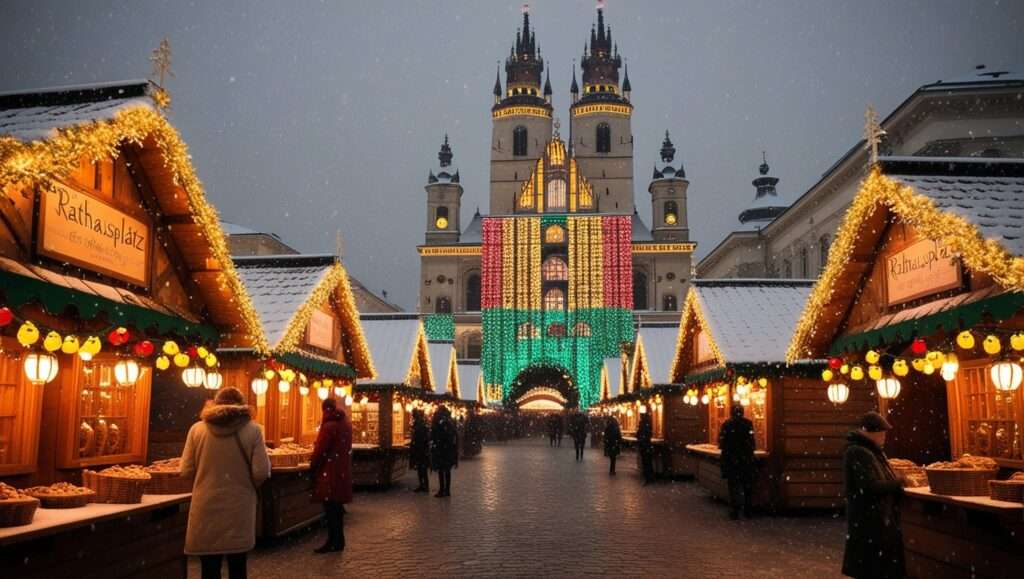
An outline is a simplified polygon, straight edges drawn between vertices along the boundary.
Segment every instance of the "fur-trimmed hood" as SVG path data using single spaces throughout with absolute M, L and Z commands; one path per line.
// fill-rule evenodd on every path
M 200 417 L 207 425 L 211 433 L 217 436 L 229 436 L 233 434 L 252 420 L 252 412 L 250 407 L 245 405 L 220 405 L 214 404 L 203 410 Z

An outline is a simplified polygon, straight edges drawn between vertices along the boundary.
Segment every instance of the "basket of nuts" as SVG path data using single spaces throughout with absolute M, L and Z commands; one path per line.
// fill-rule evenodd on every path
M 1007 501 L 1009 502 L 1024 503 L 1024 472 L 1015 472 L 1009 479 L 1003 480 L 990 480 L 990 497 L 995 500 Z
M 78 508 L 86 505 L 95 497 L 95 492 L 90 489 L 65 482 L 59 482 L 48 486 L 39 486 L 27 488 L 24 492 L 40 501 L 42 508 L 57 509 Z
M 995 478 L 998 468 L 997 462 L 990 458 L 973 456 L 965 453 L 959 460 L 951 462 L 938 462 L 930 464 L 926 469 L 931 491 L 936 494 L 958 496 L 988 496 L 990 491 L 988 482 Z
M 146 494 L 162 495 L 177 494 L 183 494 L 192 492 L 194 479 L 190 478 L 183 478 L 181 474 L 181 457 L 154 462 L 145 468 L 151 478 L 145 489 Z
M 7 484 L 0 482 L 0 527 L 10 527 L 30 524 L 39 505 L 40 501 Z
M 138 465 L 129 465 L 127 466 L 113 466 L 98 472 L 87 470 L 83 471 L 83 482 L 85 486 L 93 490 L 96 495 L 92 502 L 103 503 L 134 504 L 140 502 L 146 485 L 151 479 L 151 475 Z

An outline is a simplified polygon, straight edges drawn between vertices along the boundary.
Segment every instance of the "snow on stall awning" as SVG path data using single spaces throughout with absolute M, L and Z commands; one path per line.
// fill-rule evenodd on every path
M 458 363 L 459 399 L 469 402 L 476 402 L 478 398 L 478 389 L 480 385 L 481 375 L 481 369 L 479 364 Z
M 728 364 L 757 363 L 776 363 L 785 361 L 787 348 L 812 288 L 814 280 L 729 279 L 725 280 L 693 280 L 693 290 L 712 339 Z
M 637 330 L 638 342 L 642 342 L 642 346 L 647 366 L 647 371 L 653 384 L 666 384 L 671 382 L 670 376 L 672 363 L 675 355 L 676 341 L 679 330 L 678 325 L 641 327 Z
M 608 399 L 614 399 L 622 393 L 621 384 L 622 369 L 621 368 L 621 358 L 617 357 L 605 358 L 603 362 L 604 371 L 608 381 L 609 390 L 608 395 Z
M 428 344 L 428 350 L 431 366 L 431 371 L 434 378 L 434 394 L 441 394 L 453 393 L 456 384 L 450 383 L 450 370 L 455 358 L 455 349 L 451 342 L 432 342 Z
M 234 258 L 236 269 L 248 292 L 261 321 L 268 342 L 272 348 L 280 342 L 296 312 L 309 298 L 313 291 L 331 270 L 335 263 L 334 255 L 301 255 L 242 257 Z
M 361 320 L 364 335 L 376 367 L 377 375 L 374 379 L 359 382 L 364 385 L 405 385 L 412 359 L 422 332 L 420 320 L 414 316 L 399 316 L 389 317 L 379 316 L 367 317 L 363 316 Z M 430 370 L 424 369 L 424 373 Z

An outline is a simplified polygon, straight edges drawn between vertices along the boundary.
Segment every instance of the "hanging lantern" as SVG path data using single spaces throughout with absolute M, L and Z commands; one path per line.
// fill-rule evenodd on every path
M 361 406 L 362 405 L 364 405 L 368 404 L 369 400 L 367 396 L 365 395 L 363 395 L 360 401 Z
M 639 413 L 642 414 L 646 414 L 648 410 L 646 405 L 640 405 L 638 409 Z
M 195 366 L 185 368 L 182 372 L 182 379 L 186 386 L 190 388 L 197 388 L 203 385 L 207 373 L 201 367 Z
M 82 361 L 87 363 L 91 361 L 93 357 L 92 353 L 80 349 L 77 353 L 79 357 Z
M 288 381 L 283 379 L 279 380 L 278 387 L 279 392 L 283 394 L 290 392 L 291 383 Z
M 876 384 L 877 391 L 881 398 L 888 399 L 895 399 L 899 394 L 901 389 L 901 385 L 899 380 L 895 378 L 884 378 L 877 381 Z
M 309 387 L 304 385 L 300 385 L 299 387 L 299 391 L 300 395 L 304 397 L 309 395 L 310 391 Z
M 141 373 L 141 369 L 138 363 L 133 359 L 121 359 L 114 365 L 114 375 L 117 385 L 123 387 L 130 387 L 135 385 L 139 378 Z
M 50 382 L 56 377 L 59 367 L 58 359 L 53 355 L 45 353 L 33 353 L 26 356 L 23 366 L 27 378 L 33 385 L 44 385 Z
M 258 396 L 264 395 L 267 391 L 269 387 L 269 384 L 267 380 L 261 376 L 258 376 L 251 381 L 251 389 L 254 394 Z
M 318 397 L 321 401 L 326 400 L 328 397 L 330 392 L 328 388 L 322 388 L 322 387 L 317 389 L 317 393 Z
M 337 398 L 339 398 L 343 397 L 344 393 L 344 388 L 339 386 L 335 386 L 337 387 L 334 387 L 334 393 Z
M 843 383 L 830 384 L 827 390 L 828 398 L 832 403 L 838 405 L 843 404 L 848 400 L 850 391 L 849 387 Z
M 1024 377 L 1021 366 L 1016 363 L 1010 362 L 1001 362 L 993 365 L 990 369 L 990 376 L 994 386 L 999 390 L 1004 391 L 1014 391 L 1018 389 Z
M 353 398 L 351 395 L 347 395 L 344 402 L 346 406 L 352 406 L 353 402 Z
M 223 375 L 216 371 L 211 371 L 206 373 L 204 380 L 204 385 L 207 390 L 219 390 L 223 383 Z
M 949 381 L 955 380 L 959 366 L 958 358 L 954 353 L 950 352 L 949 354 L 946 354 L 945 359 L 940 368 L 940 372 L 944 380 Z
M 706 405 L 710 402 L 710 398 L 709 394 L 705 393 L 701 396 L 700 401 L 700 403 Z

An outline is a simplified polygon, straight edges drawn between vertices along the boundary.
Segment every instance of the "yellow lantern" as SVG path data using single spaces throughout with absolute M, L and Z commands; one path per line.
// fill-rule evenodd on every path
M 882 378 L 883 374 L 882 368 L 876 365 L 873 365 L 868 368 L 868 377 L 871 379 L 876 381 Z
M 322 401 L 327 399 L 329 395 L 330 392 L 328 388 L 318 388 L 317 390 L 318 398 Z
M 114 375 L 116 383 L 122 387 L 130 387 L 135 385 L 139 378 L 141 373 L 141 369 L 138 363 L 133 359 L 121 359 L 114 365 Z
M 204 346 L 199 346 L 196 351 L 198 359 L 199 358 L 206 358 L 209 354 L 209 353 L 208 349 Z
M 840 373 L 844 375 L 848 374 L 850 370 L 850 366 L 847 364 L 843 364 L 840 368 Z
M 893 372 L 896 376 L 901 377 L 906 376 L 909 372 L 909 368 L 906 361 L 903 359 L 896 359 L 893 365 Z
M 269 380 L 267 381 L 274 379 L 276 374 L 274 370 L 270 369 L 267 369 L 262 372 L 264 379 Z
M 166 370 L 170 367 L 170 361 L 168 357 L 161 355 L 156 358 L 155 363 L 156 368 L 161 371 Z
M 30 321 L 26 321 L 20 326 L 16 336 L 17 340 L 22 346 L 27 347 L 36 343 L 40 337 L 38 328 Z
M 207 390 L 219 390 L 223 383 L 223 375 L 215 371 L 211 371 L 206 373 L 204 380 L 204 385 Z
M 997 355 L 1001 350 L 1001 344 L 999 338 L 994 335 L 988 335 L 983 341 L 982 345 L 985 352 L 990 355 Z
M 1012 349 L 1016 351 L 1024 350 L 1024 333 L 1018 333 L 1013 334 L 1010 338 L 1010 344 Z
M 915 371 L 919 372 L 923 372 L 926 362 L 926 360 L 922 358 L 914 358 L 911 363 L 911 365 Z
M 876 365 L 880 359 L 880 355 L 877 351 L 873 350 L 868 350 L 865 355 L 865 361 L 870 365 Z
M 69 355 L 77 353 L 80 347 L 79 341 L 77 337 L 73 335 L 65 336 L 61 348 L 61 352 Z
M 24 359 L 23 368 L 26 376 L 30 383 L 39 386 L 44 385 L 54 380 L 58 372 L 59 366 L 58 358 L 48 353 L 31 353 Z
M 956 338 L 957 345 L 962 349 L 967 350 L 973 349 L 975 346 L 975 339 L 973 335 L 970 331 L 965 330 L 959 333 Z
M 821 376 L 822 380 L 826 382 L 830 382 L 834 377 L 834 373 L 830 369 L 826 369 L 822 371 Z
M 843 383 L 837 383 L 829 385 L 827 392 L 830 402 L 837 405 L 845 403 L 848 400 L 850 391 L 848 386 Z
M 990 377 L 996 389 L 1003 391 L 1014 391 L 1018 389 L 1024 377 L 1021 366 L 1016 363 L 1010 362 L 1001 362 L 993 365 L 990 369 Z
M 169 340 L 163 344 L 162 348 L 162 352 L 166 355 L 170 357 L 177 355 L 180 351 L 179 346 L 173 340 Z
M 280 393 L 285 394 L 290 391 L 291 383 L 288 381 L 283 379 L 278 381 L 278 389 Z
M 215 367 L 218 362 L 216 355 L 212 353 L 208 353 L 204 358 L 205 364 L 206 362 L 207 367 Z
M 863 380 L 864 376 L 864 369 L 860 366 L 855 366 L 851 368 L 850 374 L 850 378 L 855 381 Z
M 190 362 L 190 358 L 187 354 L 179 352 L 173 356 L 173 362 L 175 366 L 180 368 L 184 368 L 188 366 Z
M 50 331 L 43 340 L 43 348 L 48 352 L 54 352 L 60 349 L 63 342 L 62 336 L 55 331 Z
M 899 380 L 895 378 L 884 378 L 876 382 L 876 386 L 879 396 L 885 399 L 895 399 L 899 394 L 901 389 L 901 385 Z

